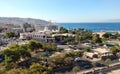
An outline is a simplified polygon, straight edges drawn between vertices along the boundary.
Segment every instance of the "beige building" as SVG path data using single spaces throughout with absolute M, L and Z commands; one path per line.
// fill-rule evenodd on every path
M 92 52 L 85 52 L 84 55 L 87 56 L 85 57 L 90 59 L 97 58 L 98 58 L 98 53 Z
M 107 49 L 103 47 L 104 48 L 100 48 L 92 49 L 92 50 L 97 53 L 101 56 L 103 56 L 114 55 L 108 50 L 110 49 Z
M 20 39 L 33 39 L 38 40 L 44 42 L 53 42 L 54 41 L 54 37 L 53 39 L 52 36 L 50 34 L 50 33 L 43 32 L 45 33 L 41 32 L 33 32 L 31 33 L 20 33 Z
M 105 56 L 114 55 L 108 50 L 110 49 L 102 48 L 95 48 L 97 49 L 92 49 L 92 52 L 86 52 L 84 53 L 85 57 L 92 60 L 92 61 L 101 60 L 102 55 L 103 56 Z
M 75 35 L 74 34 L 64 33 L 62 34 L 52 34 L 52 37 L 59 36 L 68 36 L 75 37 Z
M 93 34 L 98 34 L 102 39 L 102 36 L 107 32 L 96 32 Z

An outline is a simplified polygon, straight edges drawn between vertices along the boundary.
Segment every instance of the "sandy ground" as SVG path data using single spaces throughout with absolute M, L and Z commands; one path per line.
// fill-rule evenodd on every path
M 110 72 L 107 72 L 107 74 L 120 74 L 120 69 L 119 68 L 115 70 L 111 70 Z M 88 69 L 90 70 L 86 70 L 78 72 L 77 74 L 81 74 L 89 72 L 94 70 L 92 69 Z M 114 63 L 109 66 L 114 66 L 115 65 L 120 64 L 120 62 L 116 63 Z M 98 68 L 100 67 L 94 69 L 97 69 L 95 70 L 101 69 L 104 67 Z
M 120 69 L 118 70 L 114 70 L 108 73 L 109 74 L 120 74 Z

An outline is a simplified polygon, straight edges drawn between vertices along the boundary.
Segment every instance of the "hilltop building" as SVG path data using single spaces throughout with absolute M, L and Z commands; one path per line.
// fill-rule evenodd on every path
M 59 25 L 51 24 L 46 25 L 42 25 L 38 24 L 40 25 L 35 25 L 34 29 L 35 27 L 35 32 L 25 32 L 27 33 L 23 32 L 25 33 L 20 33 L 20 39 L 33 39 L 45 42 L 54 42 L 54 39 L 51 34 L 53 32 L 57 32 L 55 33 L 59 32 L 60 26 Z
M 52 24 L 51 22 L 47 25 L 40 25 L 42 24 L 35 25 L 35 31 L 38 32 L 43 32 L 47 31 L 52 32 L 59 32 L 60 28 L 60 26 L 56 24 Z

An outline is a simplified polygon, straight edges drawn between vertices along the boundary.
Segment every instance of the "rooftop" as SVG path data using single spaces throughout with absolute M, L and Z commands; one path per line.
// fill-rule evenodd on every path
M 92 50 L 95 52 L 97 52 L 103 54 L 104 53 L 108 53 L 110 51 L 108 49 L 104 48 L 97 48 Z

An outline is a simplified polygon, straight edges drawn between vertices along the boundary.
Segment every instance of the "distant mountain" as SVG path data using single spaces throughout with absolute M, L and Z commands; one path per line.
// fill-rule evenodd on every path
M 116 22 L 120 22 L 120 19 L 111 19 L 107 21 Z
M 0 17 L 0 23 L 11 24 L 21 24 L 25 23 L 34 24 L 40 24 L 45 25 L 49 23 L 49 22 L 44 20 L 38 19 L 29 18 L 25 18 L 13 17 Z

